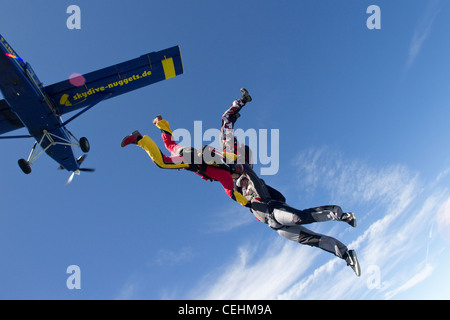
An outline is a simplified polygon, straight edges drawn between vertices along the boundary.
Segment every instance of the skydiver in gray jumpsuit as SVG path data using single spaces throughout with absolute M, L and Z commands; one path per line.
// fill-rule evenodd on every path
M 282 236 L 288 239 L 299 243 L 317 247 L 329 252 L 346 261 L 349 266 L 353 269 L 356 275 L 360 276 L 360 267 L 355 250 L 348 250 L 347 246 L 335 238 L 316 233 L 302 226 L 316 222 L 331 221 L 343 221 L 356 228 L 356 216 L 350 212 L 344 213 L 340 206 L 330 205 L 301 210 L 296 209 L 286 204 L 286 199 L 279 191 L 265 184 L 263 180 L 258 177 L 252 168 L 251 159 L 251 151 L 248 147 L 241 155 L 237 146 L 237 142 L 233 135 L 234 122 L 240 117 L 239 112 L 246 103 L 253 100 L 246 89 L 242 87 L 241 91 L 242 95 L 241 99 L 237 99 L 222 117 L 222 125 L 221 132 L 223 151 L 224 155 L 233 150 L 237 157 L 233 177 L 235 181 L 235 187 L 248 201 L 247 205 L 258 220 L 268 225 Z
M 265 184 L 263 180 L 258 177 L 249 164 L 244 164 L 242 173 L 235 181 L 236 188 L 247 198 L 251 212 L 255 215 L 256 218 L 278 232 L 278 234 L 288 239 L 299 243 L 317 247 L 329 252 L 346 261 L 348 265 L 352 268 L 357 276 L 360 276 L 360 269 L 355 250 L 348 250 L 347 246 L 338 240 L 332 237 L 316 233 L 304 227 L 303 225 L 318 222 L 328 221 L 332 220 L 337 221 L 343 221 L 356 228 L 356 218 L 354 214 L 349 212 L 344 213 L 340 206 L 334 205 L 330 205 L 301 210 L 296 209 L 286 204 L 284 196 L 276 190 Z

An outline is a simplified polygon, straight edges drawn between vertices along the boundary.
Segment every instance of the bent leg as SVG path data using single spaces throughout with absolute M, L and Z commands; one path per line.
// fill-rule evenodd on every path
M 317 247 L 323 250 L 331 253 L 342 259 L 346 258 L 348 249 L 347 246 L 335 238 L 313 232 L 303 227 L 298 225 L 299 226 L 286 226 L 282 228 L 277 230 L 278 234 L 292 241 L 302 244 Z
M 175 141 L 173 137 L 173 134 L 169 124 L 167 120 L 165 120 L 161 119 L 159 115 L 155 120 L 154 122 L 157 128 L 161 130 L 162 139 L 164 143 L 167 150 L 173 155 L 177 155 L 181 147 Z
M 153 140 L 149 136 L 145 135 L 143 138 L 138 141 L 137 145 L 141 147 L 141 148 L 145 150 L 152 160 L 158 167 L 168 169 L 175 169 L 188 168 L 189 164 L 183 163 L 183 157 L 177 156 L 168 157 L 164 155 Z
M 167 150 L 173 155 L 179 155 L 179 152 L 182 147 L 176 143 L 172 135 L 162 131 L 162 132 L 161 136 Z
M 311 214 L 315 221 L 318 222 L 334 220 L 336 221 L 340 221 L 342 216 L 343 212 L 340 206 L 334 205 L 327 205 L 325 206 L 316 207 L 312 208 L 303 210 L 303 212 Z
M 278 222 L 283 225 L 290 226 L 313 223 L 314 222 L 320 222 L 333 220 L 340 221 L 343 212 L 340 206 L 332 205 L 310 208 L 311 209 L 299 210 L 291 207 L 286 204 L 282 203 L 276 205 L 276 206 L 273 210 L 274 219 Z

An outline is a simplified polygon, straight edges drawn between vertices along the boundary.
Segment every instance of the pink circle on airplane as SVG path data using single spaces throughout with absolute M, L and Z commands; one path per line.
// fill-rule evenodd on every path
M 77 87 L 82 86 L 85 84 L 85 78 L 80 74 L 76 73 L 72 73 L 69 77 L 69 81 L 72 85 Z

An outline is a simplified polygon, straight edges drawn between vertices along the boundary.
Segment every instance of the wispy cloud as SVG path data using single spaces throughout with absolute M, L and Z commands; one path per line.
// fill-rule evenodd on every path
M 224 269 L 219 271 L 215 270 L 205 277 L 199 285 L 191 294 L 196 299 L 256 299 L 261 300 L 268 299 L 272 299 L 278 294 L 283 292 L 304 273 L 308 270 L 318 253 L 310 247 L 299 248 L 296 244 L 287 242 L 278 237 L 274 238 L 271 237 L 257 245 L 244 245 L 238 248 L 238 254 L 236 259 L 224 267 Z M 217 274 L 221 275 L 217 279 Z
M 437 217 L 437 222 L 439 234 L 440 234 L 442 238 L 450 243 L 450 198 L 449 196 L 442 204 L 437 211 L 436 215 Z
M 430 264 L 426 264 L 423 269 L 422 269 L 411 278 L 400 286 L 391 291 L 390 291 L 386 293 L 386 297 L 387 299 L 391 299 L 395 296 L 402 292 L 406 291 L 412 288 L 423 281 L 430 276 L 433 272 L 434 268 Z
M 134 295 L 135 295 L 137 286 L 137 282 L 135 281 L 130 281 L 126 283 L 125 283 L 122 288 L 121 288 L 119 293 L 115 299 L 118 300 L 126 300 L 133 299 Z
M 304 196 L 319 194 L 326 197 L 323 201 L 327 201 L 346 206 L 345 210 L 355 210 L 347 207 L 366 205 L 372 212 L 373 204 L 380 206 L 399 206 L 399 209 L 409 203 L 414 193 L 414 187 L 418 181 L 418 174 L 410 171 L 407 167 L 397 164 L 390 165 L 382 167 L 370 166 L 357 159 L 349 159 L 336 151 L 324 147 L 307 150 L 298 155 L 293 163 L 297 169 L 297 186 L 301 192 L 300 201 Z M 389 211 L 399 211 L 397 208 Z
M 223 210 L 215 212 L 213 216 L 213 219 L 209 220 L 209 224 L 205 232 L 224 232 L 229 231 L 233 229 L 238 228 L 253 222 L 256 221 L 252 214 L 249 212 L 248 208 L 236 205 L 231 208 L 227 208 Z
M 406 65 L 406 71 L 410 68 L 416 59 L 420 52 L 425 42 L 431 34 L 432 27 L 436 17 L 439 12 L 440 8 L 440 0 L 433 0 L 429 2 L 426 12 L 415 28 L 414 32 L 409 49 L 408 55 L 408 59 Z
M 348 232 L 341 232 L 340 237 L 349 238 L 354 235 L 349 247 L 356 248 L 363 270 L 363 275 L 358 279 L 342 260 L 328 256 L 320 250 L 299 245 L 280 237 L 275 233 L 267 241 L 258 245 L 248 245 L 238 248 L 239 258 L 230 262 L 220 272 L 214 271 L 214 275 L 221 274 L 220 277 L 206 277 L 192 293 L 194 298 L 221 299 L 336 299 L 393 298 L 433 275 L 434 267 L 427 259 L 428 254 L 427 239 L 433 235 L 429 231 L 435 221 L 436 212 L 450 208 L 450 195 L 448 189 L 437 184 L 444 176 L 440 173 L 435 180 L 426 183 L 419 179 L 419 175 L 400 165 L 394 165 L 383 168 L 373 168 L 360 161 L 349 161 L 335 152 L 326 148 L 309 150 L 300 154 L 296 163 L 299 168 L 297 183 L 311 193 L 332 194 L 332 198 L 348 203 L 353 203 L 355 210 L 370 207 L 370 217 L 367 212 L 359 211 L 359 227 Z M 332 153 L 333 157 L 323 156 Z
M 175 250 L 163 249 L 159 249 L 151 259 L 145 264 L 144 272 L 135 270 L 131 272 L 126 282 L 122 284 L 115 296 L 115 300 L 123 300 L 142 299 L 142 295 L 146 298 L 146 288 L 150 282 L 151 276 L 148 272 L 152 267 L 156 265 L 165 269 L 190 263 L 194 260 L 195 256 L 194 250 L 189 245 L 184 247 L 181 247 Z M 177 293 L 168 288 L 162 288 L 161 295 L 162 299 L 174 299 Z
M 172 266 L 192 261 L 194 256 L 194 253 L 191 247 L 184 247 L 176 251 L 164 249 L 160 249 L 157 254 L 155 261 L 158 265 L 168 266 Z

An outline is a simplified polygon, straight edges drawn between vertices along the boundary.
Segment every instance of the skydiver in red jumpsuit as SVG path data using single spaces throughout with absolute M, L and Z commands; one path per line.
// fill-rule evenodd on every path
M 248 203 L 247 199 L 234 189 L 234 181 L 231 174 L 234 166 L 229 166 L 225 163 L 221 164 L 214 163 L 208 164 L 203 160 L 202 153 L 198 153 L 196 149 L 192 147 L 183 147 L 177 144 L 173 138 L 172 131 L 167 120 L 163 120 L 160 114 L 152 122 L 161 130 L 161 134 L 166 148 L 171 154 L 171 156 L 167 156 L 161 151 L 153 140 L 147 135 L 142 135 L 139 131 L 135 131 L 130 135 L 126 136 L 121 142 L 121 146 L 124 147 L 130 144 L 136 144 L 148 153 L 152 160 L 158 167 L 166 169 L 185 169 L 196 173 L 205 180 L 216 181 L 221 183 L 227 195 L 232 199 L 244 206 Z M 243 97 L 235 101 L 240 101 L 239 110 L 245 103 L 245 98 Z

